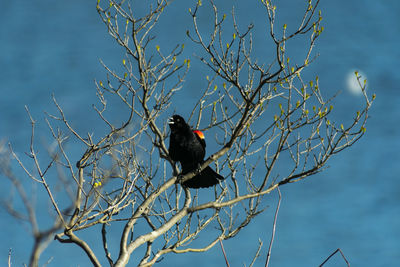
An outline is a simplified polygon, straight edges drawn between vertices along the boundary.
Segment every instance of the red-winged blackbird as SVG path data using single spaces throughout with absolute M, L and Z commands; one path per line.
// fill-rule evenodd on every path
M 172 160 L 180 162 L 182 169 L 181 175 L 184 175 L 190 172 L 197 170 L 204 161 L 206 143 L 205 142 L 203 132 L 196 130 L 193 131 L 181 116 L 177 115 L 173 115 L 168 121 L 171 131 L 170 137 L 169 154 Z M 209 187 L 219 183 L 219 181 L 225 179 L 208 166 L 207 167 L 191 179 L 182 184 L 191 188 Z

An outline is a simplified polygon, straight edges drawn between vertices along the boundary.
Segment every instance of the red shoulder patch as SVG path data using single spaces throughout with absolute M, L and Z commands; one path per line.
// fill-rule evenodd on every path
M 202 132 L 198 130 L 194 130 L 193 133 L 195 133 L 200 139 L 204 139 L 205 138 L 203 132 Z

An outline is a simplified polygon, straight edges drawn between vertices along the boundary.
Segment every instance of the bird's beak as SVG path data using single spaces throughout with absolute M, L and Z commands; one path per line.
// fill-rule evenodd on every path
M 175 123 L 173 118 L 171 117 L 170 117 L 167 122 L 169 125 L 170 123 L 170 125 Z

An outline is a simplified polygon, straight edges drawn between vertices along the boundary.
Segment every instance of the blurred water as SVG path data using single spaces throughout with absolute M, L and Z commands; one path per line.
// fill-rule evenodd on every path
M 400 192 L 398 155 L 400 130 L 397 124 L 400 116 L 398 84 L 400 79 L 398 72 L 400 20 L 398 16 L 400 5 L 399 1 L 321 1 L 325 31 L 317 44 L 316 51 L 321 55 L 308 71 L 311 76 L 320 75 L 320 87 L 330 94 L 342 89 L 335 106 L 335 118 L 341 120 L 355 111 L 355 103 L 361 102 L 360 98 L 346 90 L 346 76 L 355 69 L 361 69 L 368 77 L 368 90 L 378 95 L 371 112 L 366 136 L 349 150 L 342 153 L 328 164 L 332 166 L 324 172 L 302 182 L 282 187 L 283 198 L 278 219 L 276 238 L 273 249 L 271 266 L 316 266 L 337 248 L 341 248 L 353 266 L 396 266 L 400 260 L 400 210 L 399 206 Z M 31 112 L 36 118 L 44 118 L 42 111 L 54 111 L 51 101 L 51 93 L 55 94 L 68 116 L 82 132 L 93 132 L 96 127 L 95 115 L 91 108 L 95 101 L 94 79 L 104 79 L 104 72 L 99 62 L 100 57 L 105 62 L 112 65 L 120 64 L 123 53 L 111 40 L 96 13 L 95 2 L 83 1 L 4 1 L 0 18 L 0 93 L 0 137 L 11 141 L 16 151 L 20 153 L 27 150 L 29 131 L 29 122 L 23 106 L 28 105 Z M 270 238 L 272 219 L 278 196 L 274 193 L 264 199 L 272 204 L 268 211 L 257 218 L 235 238 L 224 242 L 227 253 L 232 265 L 249 264 L 260 238 L 264 243 L 265 253 Z M 31 242 L 27 242 L 26 233 L 20 229 L 30 230 L 22 224 L 15 224 L 1 208 L 1 229 L 0 258 L 6 259 L 9 247 L 13 248 L 13 262 L 17 265 L 27 261 Z M 175 1 L 170 11 L 178 21 L 164 21 L 159 30 L 160 43 L 170 46 L 176 45 L 172 36 L 183 37 L 186 30 L 175 25 L 186 25 L 191 21 L 185 12 L 190 4 L 183 1 Z M 53 242 L 43 256 L 43 263 L 50 257 L 55 256 L 50 266 L 85 266 L 89 264 L 84 254 L 75 247 Z M 196 262 L 209 266 L 223 266 L 225 260 L 217 246 L 204 254 L 170 255 L 158 266 L 185 266 L 189 263 Z M 181 98 L 176 100 L 177 107 L 190 100 L 193 90 L 205 81 L 196 73 L 205 71 L 199 66 L 188 78 Z M 239 8 L 237 12 L 249 15 L 248 21 L 256 20 L 254 6 L 250 4 Z M 279 13 L 290 28 L 293 10 Z M 345 266 L 343 260 L 336 256 L 325 266 Z M 264 252 L 257 265 L 261 265 L 266 258 Z M 189 49 L 186 53 L 190 56 L 195 52 Z M 9 189 L 1 188 L 2 195 Z M 66 260 L 65 255 L 75 255 Z

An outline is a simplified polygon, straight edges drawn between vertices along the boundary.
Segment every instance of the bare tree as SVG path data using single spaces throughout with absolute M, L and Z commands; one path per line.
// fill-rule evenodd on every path
M 46 121 L 55 143 L 48 151 L 49 159 L 45 164 L 37 157 L 35 141 L 35 121 L 31 116 L 32 135 L 28 158 L 33 161 L 33 170 L 10 148 L 8 153 L 3 148 L 1 165 L 2 173 L 9 178 L 26 208 L 26 216 L 17 212 L 12 206 L 5 205 L 11 214 L 25 219 L 30 223 L 35 241 L 30 266 L 36 266 L 42 249 L 54 235 L 59 242 L 76 244 L 84 251 L 94 266 L 100 266 L 106 259 L 110 266 L 125 266 L 138 248 L 145 247 L 144 254 L 135 264 L 150 267 L 168 253 L 204 252 L 208 250 L 220 241 L 234 237 L 267 207 L 262 197 L 283 185 L 296 182 L 322 171 L 328 160 L 334 155 L 351 146 L 364 135 L 371 101 L 367 96 L 363 79 L 356 73 L 364 98 L 364 107 L 353 116 L 348 126 L 329 119 L 333 107 L 331 99 L 325 100 L 317 78 L 312 81 L 303 81 L 302 72 L 316 57 L 312 51 L 316 41 L 322 32 L 321 15 L 317 8 L 320 1 L 305 1 L 303 16 L 294 31 L 289 31 L 285 23 L 279 30 L 276 26 L 276 7 L 271 1 L 263 0 L 258 4 L 264 9 L 269 30 L 266 35 L 273 44 L 272 61 L 264 62 L 253 53 L 253 24 L 241 31 L 233 8 L 229 24 L 225 15 L 221 15 L 216 4 L 211 1 L 203 6 L 200 0 L 188 11 L 194 22 L 186 34 L 196 48 L 198 60 L 208 67 L 207 85 L 187 119 L 193 128 L 212 131 L 219 148 L 202 164 L 201 169 L 213 163 L 226 180 L 212 189 L 190 190 L 178 184 L 195 177 L 196 170 L 178 179 L 179 170 L 169 156 L 167 141 L 169 132 L 165 120 L 174 110 L 173 95 L 179 95 L 190 68 L 190 59 L 182 59 L 184 46 L 180 44 L 167 53 L 156 42 L 152 31 L 171 2 L 164 0 L 151 1 L 145 15 L 136 15 L 133 2 L 109 0 L 97 2 L 97 10 L 110 35 L 127 52 L 122 62 L 123 71 L 115 71 L 104 64 L 107 74 L 107 80 L 95 82 L 99 104 L 94 108 L 108 130 L 107 134 L 97 139 L 91 134 L 84 135 L 72 126 L 63 110 L 53 96 L 53 100 L 59 114 L 47 114 Z M 35 211 L 20 181 L 9 168 L 11 157 L 18 162 L 32 182 L 43 186 L 52 205 L 53 227 L 40 232 L 35 217 Z M 125 122 L 119 127 L 112 122 L 107 101 L 108 97 L 116 97 L 127 110 Z M 288 43 L 298 38 L 307 41 L 302 59 L 291 60 L 286 48 Z M 199 11 L 203 8 L 212 8 L 211 32 L 203 32 L 198 25 Z M 77 163 L 66 148 L 66 140 L 77 142 L 86 148 Z M 81 231 L 89 232 L 103 243 L 103 253 L 95 252 L 92 244 L 78 236 Z M 56 175 L 64 187 L 57 199 L 49 175 Z M 119 244 L 109 244 L 107 231 L 119 227 Z M 207 228 L 214 229 L 213 238 L 208 240 L 200 234 Z M 112 255 L 110 247 L 118 247 L 118 254 Z M 63 196 L 63 205 L 58 201 Z

